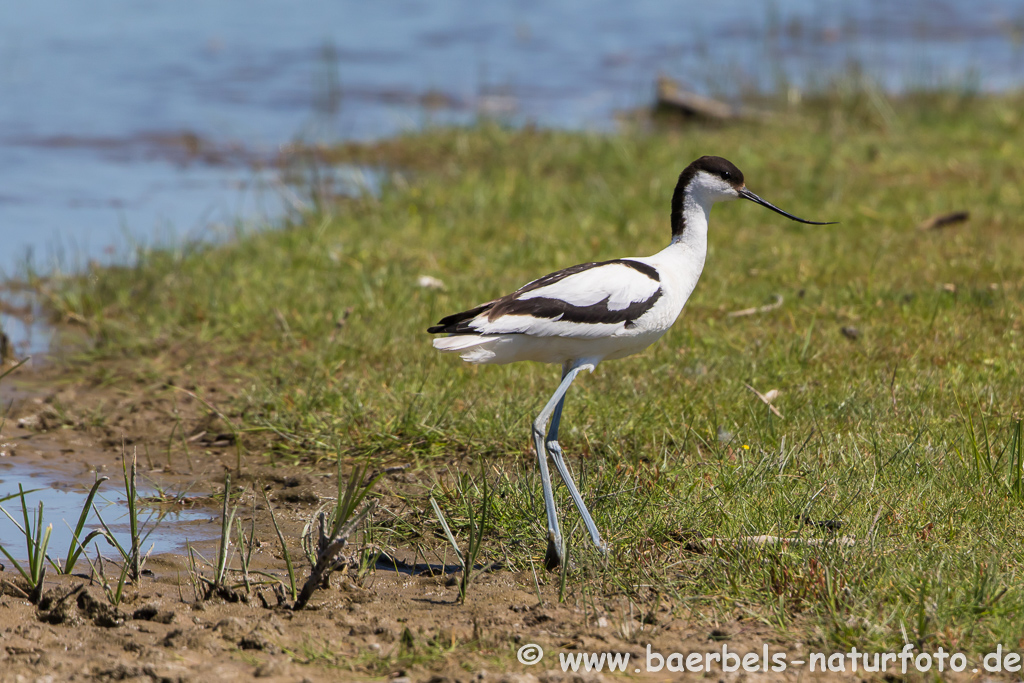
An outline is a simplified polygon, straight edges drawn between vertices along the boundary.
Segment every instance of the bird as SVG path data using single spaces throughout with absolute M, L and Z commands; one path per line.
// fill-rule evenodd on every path
M 531 434 L 539 468 L 547 521 L 547 549 L 544 566 L 553 571 L 565 559 L 547 460 L 549 456 L 570 495 L 595 546 L 604 553 L 608 550 L 566 466 L 558 435 L 565 397 L 572 382 L 584 369 L 593 372 L 601 361 L 619 359 L 641 352 L 660 338 L 674 323 L 695 288 L 706 261 L 710 209 L 716 203 L 742 198 L 753 202 L 798 222 L 813 225 L 834 224 L 801 219 L 771 204 L 746 188 L 744 174 L 731 162 L 718 156 L 701 156 L 681 171 L 671 199 L 671 242 L 655 255 L 584 263 L 554 272 L 527 283 L 512 293 L 443 318 L 426 332 L 446 335 L 432 338 L 433 347 L 442 352 L 459 354 L 464 361 L 480 364 L 504 364 L 522 361 L 561 364 L 561 382 L 532 424 Z

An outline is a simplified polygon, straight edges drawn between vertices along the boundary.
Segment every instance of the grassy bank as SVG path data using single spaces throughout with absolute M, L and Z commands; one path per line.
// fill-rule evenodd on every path
M 1021 229 L 1024 129 L 1020 97 L 929 96 L 894 102 L 863 96 L 816 103 L 760 123 L 684 127 L 606 135 L 480 127 L 467 130 L 433 130 L 372 145 L 333 149 L 329 158 L 395 169 L 378 196 L 330 200 L 281 229 L 245 236 L 228 245 L 141 254 L 138 267 L 101 269 L 57 284 L 50 297 L 59 316 L 86 326 L 97 344 L 71 367 L 95 383 L 140 382 L 158 392 L 170 376 L 201 394 L 216 384 L 216 401 L 246 435 L 247 458 L 260 464 L 341 458 L 376 465 L 410 462 L 437 475 L 433 493 L 464 536 L 470 508 L 482 506 L 481 476 L 493 491 L 484 553 L 527 571 L 543 552 L 543 511 L 527 436 L 529 423 L 557 383 L 558 369 L 533 365 L 475 368 L 435 353 L 424 330 L 441 316 L 505 293 L 546 272 L 579 262 L 653 253 L 668 242 L 668 202 L 679 170 L 702 153 L 724 156 L 742 168 L 750 188 L 773 203 L 809 219 L 842 221 L 827 227 L 799 226 L 749 203 L 718 206 L 713 213 L 706 271 L 681 319 L 662 341 L 638 358 L 605 364 L 570 390 L 562 443 L 612 552 L 606 564 L 588 548 L 582 528 L 575 528 L 566 598 L 592 610 L 625 598 L 657 624 L 672 615 L 712 623 L 749 618 L 774 626 L 781 640 L 895 649 L 905 642 L 979 652 L 1021 639 L 1024 444 L 1016 421 L 1023 405 L 1024 233 Z M 405 513 L 378 521 L 374 539 L 383 546 L 424 543 L 437 525 L 423 490 L 407 492 Z M 824 540 L 832 534 L 857 539 L 854 544 L 754 546 L 730 542 L 709 549 L 699 540 L 767 534 Z M 970 221 L 936 230 L 917 229 L 931 215 L 969 209 Z M 729 312 L 767 304 L 778 296 L 783 305 L 764 313 L 730 318 Z M 777 391 L 775 415 L 748 387 Z M 576 518 L 562 489 L 558 500 L 571 529 Z M 421 274 L 441 279 L 445 289 L 420 287 Z

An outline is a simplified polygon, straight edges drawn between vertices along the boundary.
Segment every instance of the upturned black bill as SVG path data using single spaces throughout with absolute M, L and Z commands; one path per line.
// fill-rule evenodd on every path
M 771 204 L 745 188 L 738 190 L 740 197 L 754 202 L 772 210 L 794 221 L 806 224 L 817 225 L 825 225 L 834 224 L 837 222 L 819 222 L 806 220 L 795 216 Z

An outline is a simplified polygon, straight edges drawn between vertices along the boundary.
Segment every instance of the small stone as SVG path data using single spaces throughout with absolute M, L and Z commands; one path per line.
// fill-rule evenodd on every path
M 257 650 L 273 654 L 279 654 L 281 649 L 269 641 L 266 637 L 255 631 L 240 638 L 237 643 L 238 647 L 243 650 Z
M 18 427 L 24 429 L 35 429 L 39 427 L 41 422 L 38 415 L 29 415 L 18 419 L 17 424 Z
M 158 623 L 169 624 L 174 620 L 175 612 L 171 610 L 161 610 L 157 604 L 147 604 L 135 610 L 132 614 L 132 619 L 137 620 L 153 621 Z
M 278 678 L 286 675 L 289 667 L 287 661 L 276 659 L 272 659 L 258 666 L 253 674 L 255 678 Z
M 219 633 L 222 638 L 231 642 L 237 642 L 248 633 L 249 629 L 245 625 L 242 620 L 236 617 L 228 617 L 219 621 L 214 628 L 214 631 Z

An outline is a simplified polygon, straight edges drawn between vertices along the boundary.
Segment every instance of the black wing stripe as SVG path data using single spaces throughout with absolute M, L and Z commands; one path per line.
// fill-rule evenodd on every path
M 538 319 L 557 319 L 561 321 L 580 324 L 611 324 L 626 323 L 629 328 L 634 321 L 649 311 L 662 296 L 660 287 L 653 295 L 641 301 L 633 302 L 624 309 L 612 310 L 608 309 L 608 299 L 586 306 L 577 306 L 559 299 L 544 298 L 516 299 L 506 303 L 499 300 L 499 304 L 503 304 L 501 315 L 523 315 Z
M 499 302 L 558 282 L 572 275 L 602 266 L 618 264 L 627 266 L 645 275 L 656 282 L 660 282 L 660 275 L 654 267 L 644 263 L 627 259 L 617 259 L 601 262 L 592 262 L 576 265 L 544 276 L 525 285 L 514 293 L 497 300 Z
M 607 264 L 620 264 L 631 268 L 645 275 L 654 281 L 660 282 L 660 275 L 656 268 L 648 264 L 628 259 L 618 259 L 606 262 Z

